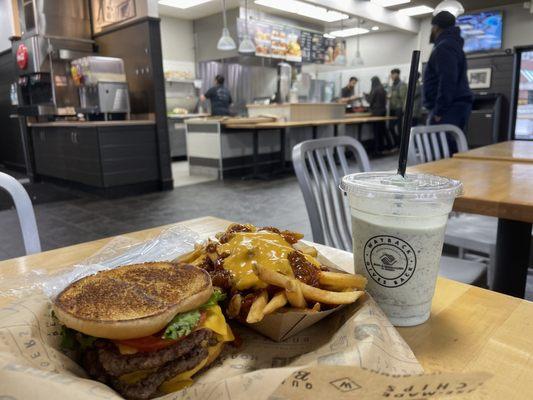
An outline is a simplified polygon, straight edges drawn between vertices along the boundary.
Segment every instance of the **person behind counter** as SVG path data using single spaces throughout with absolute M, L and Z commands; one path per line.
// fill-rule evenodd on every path
M 371 90 L 369 94 L 365 94 L 365 98 L 369 105 L 369 109 L 373 117 L 374 116 L 386 116 L 386 105 L 387 97 L 386 92 L 378 76 L 371 77 Z M 378 155 L 394 147 L 394 143 L 387 131 L 385 121 L 373 122 L 374 130 L 374 154 Z
M 355 87 L 358 81 L 359 80 L 355 77 L 350 77 L 349 81 L 347 85 L 348 86 L 343 87 L 341 91 L 341 96 L 339 100 L 337 101 L 340 103 L 347 104 L 351 103 L 359 98 L 359 97 L 355 96 Z
M 392 81 L 392 85 L 390 89 L 390 101 L 389 99 L 390 116 L 398 118 L 395 120 L 391 121 L 390 126 L 391 133 L 397 145 L 399 145 L 402 128 L 403 111 L 407 95 L 407 85 L 400 78 L 401 71 L 397 68 L 391 70 L 390 76 Z
M 231 92 L 224 86 L 225 78 L 219 74 L 215 78 L 215 86 L 211 87 L 205 94 L 201 96 L 201 101 L 209 100 L 211 104 L 211 115 L 216 116 L 229 116 L 230 112 L 229 108 L 232 102 Z

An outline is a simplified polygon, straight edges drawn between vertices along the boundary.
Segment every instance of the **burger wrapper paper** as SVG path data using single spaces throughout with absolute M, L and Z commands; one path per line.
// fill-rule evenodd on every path
M 274 341 L 242 325 L 232 325 L 233 330 L 243 341 L 239 347 L 227 345 L 219 358 L 210 368 L 196 376 L 192 386 L 177 392 L 160 395 L 160 399 L 193 400 L 224 400 L 349 399 L 430 399 L 438 397 L 484 399 L 484 384 L 490 376 L 484 373 L 463 374 L 447 373 L 426 375 L 410 349 L 371 297 L 366 296 L 354 304 L 333 310 L 319 320 L 300 321 L 290 326 L 294 332 L 287 333 L 284 320 L 271 322 L 282 325 L 262 328 L 263 332 L 287 337 L 283 342 Z M 47 291 L 35 289 L 0 309 L 0 399 L 117 399 L 121 397 L 111 388 L 88 377 L 82 368 L 60 350 L 60 327 L 51 316 L 51 306 Z M 97 257 L 100 266 L 105 264 L 102 254 L 113 254 L 108 248 Z M 159 258 L 151 251 L 152 260 Z

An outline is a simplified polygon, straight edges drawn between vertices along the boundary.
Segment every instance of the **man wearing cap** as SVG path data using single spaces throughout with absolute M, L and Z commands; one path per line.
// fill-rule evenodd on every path
M 464 131 L 471 113 L 473 98 L 467 79 L 467 63 L 463 48 L 464 41 L 460 34 L 460 28 L 455 26 L 455 16 L 447 11 L 442 11 L 432 18 L 430 43 L 434 43 L 434 47 L 425 70 L 423 89 L 424 106 L 430 111 L 429 121 L 431 125 L 442 124 L 453 124 Z M 449 134 L 448 141 L 452 153 L 457 151 L 456 143 Z

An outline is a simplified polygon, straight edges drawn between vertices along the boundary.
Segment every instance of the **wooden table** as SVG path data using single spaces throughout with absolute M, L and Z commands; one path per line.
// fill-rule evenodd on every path
M 453 158 L 486 160 L 494 160 L 516 162 L 533 163 L 533 141 L 518 140 L 516 141 L 508 141 L 478 148 L 464 152 L 454 154 Z
M 422 365 L 426 372 L 449 371 L 485 371 L 495 375 L 487 384 L 486 389 L 490 399 L 505 400 L 531 399 L 533 391 L 533 335 L 528 334 L 533 328 L 533 303 L 442 278 L 438 278 L 430 321 L 419 326 L 398 329 Z M 0 262 L 0 290 L 9 289 L 3 286 L 2 278 L 22 275 L 35 268 L 51 272 L 80 261 L 99 250 L 110 239 L 103 239 L 25 257 Z M 210 217 L 187 221 L 182 224 L 198 232 L 203 237 L 208 237 L 225 228 L 229 222 Z M 353 271 L 353 254 L 323 246 L 317 246 L 329 258 L 348 271 Z M 160 227 L 126 235 L 141 240 L 155 236 L 162 228 Z M 0 304 L 4 305 L 9 301 L 0 296 Z
M 498 225 L 496 249 L 494 284 L 494 290 L 523 298 L 524 294 L 528 268 L 532 226 L 533 220 L 533 163 L 514 163 L 508 162 L 458 158 L 453 157 L 409 168 L 409 172 L 420 172 L 444 176 L 460 180 L 464 186 L 464 195 L 456 199 L 453 210 L 498 217 Z

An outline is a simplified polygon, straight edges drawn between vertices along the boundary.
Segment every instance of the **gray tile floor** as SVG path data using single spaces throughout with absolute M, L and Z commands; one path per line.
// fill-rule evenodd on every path
M 312 239 L 309 223 L 304 203 L 296 180 L 293 176 L 269 181 L 252 180 L 244 181 L 237 179 L 199 183 L 192 185 L 177 187 L 172 191 L 151 193 L 144 195 L 111 200 L 76 192 L 77 198 L 71 200 L 37 204 L 35 210 L 43 251 L 111 236 L 208 215 L 260 225 L 270 225 L 302 232 L 307 238 Z M 0 211 L 0 260 L 24 255 L 19 225 L 15 209 Z M 371 160 L 372 170 L 390 170 L 396 167 L 396 155 L 388 157 Z M 533 277 L 529 277 L 526 298 L 533 299 Z

